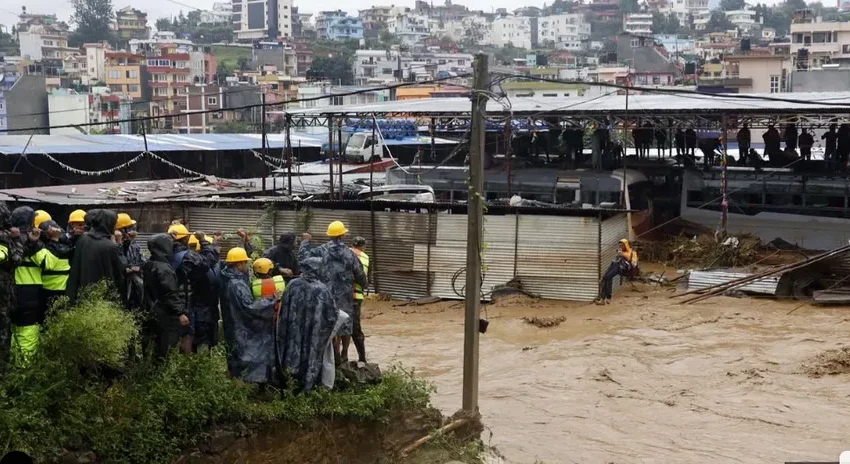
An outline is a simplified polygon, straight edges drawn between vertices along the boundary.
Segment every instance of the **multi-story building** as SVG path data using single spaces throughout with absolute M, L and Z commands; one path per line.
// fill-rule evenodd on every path
M 532 35 L 532 18 L 523 16 L 502 16 L 494 20 L 491 37 L 492 45 L 501 46 L 511 45 L 520 48 L 530 49 L 536 41 L 536 34 Z
M 362 21 L 363 25 L 365 31 L 374 31 L 386 28 L 394 8 L 393 6 L 374 6 L 368 9 L 359 10 L 359 16 Z
M 189 52 L 190 58 L 190 81 L 194 84 L 202 84 L 211 83 L 214 79 L 217 69 L 217 59 L 211 52 L 211 47 L 198 45 L 193 45 L 189 47 L 181 47 L 177 50 Z
M 680 24 L 690 24 L 690 17 L 703 16 L 708 12 L 710 17 L 710 9 L 709 0 L 668 0 L 664 8 L 660 10 L 664 15 L 672 14 L 676 16 Z
M 298 86 L 298 94 L 302 100 L 309 100 L 299 102 L 301 108 L 309 108 L 327 106 L 335 106 L 361 104 L 366 104 L 389 100 L 390 96 L 388 90 L 384 89 L 372 89 L 354 86 L 335 86 L 326 81 L 318 82 L 304 83 Z M 355 95 L 343 95 L 355 91 L 363 91 Z
M 288 38 L 292 36 L 293 12 L 293 0 L 233 0 L 231 5 L 232 13 L 232 20 L 237 39 L 241 41 L 251 41 L 263 39 L 277 40 L 279 38 Z
M 652 34 L 653 15 L 650 13 L 632 13 L 630 14 L 625 14 L 623 22 L 624 31 L 631 34 L 648 35 Z
M 82 53 L 71 53 L 66 55 L 63 61 L 63 68 L 64 73 L 73 84 L 88 84 L 89 80 L 88 77 L 86 55 Z
M 790 52 L 793 58 L 793 66 L 795 70 L 817 69 L 827 64 L 837 64 L 841 67 L 850 66 L 850 22 L 844 21 L 823 21 L 822 18 L 809 15 L 798 15 L 793 18 L 790 28 L 791 32 L 791 41 Z
M 181 112 L 185 113 L 223 110 L 225 106 L 225 94 L 229 89 L 210 84 L 208 85 L 194 85 L 187 88 Z M 224 120 L 223 111 L 208 113 L 184 114 L 175 128 L 181 133 L 210 133 L 215 124 Z
M 431 18 L 430 23 L 431 36 L 440 37 L 448 37 L 453 41 L 465 45 L 485 45 L 490 44 L 492 29 L 492 23 L 482 16 L 468 16 L 461 19 L 444 21 Z
M 121 9 L 116 12 L 115 21 L 114 25 L 117 37 L 119 42 L 125 43 L 132 39 L 147 39 L 150 32 L 148 25 L 147 14 L 130 6 Z
M 628 77 L 631 85 L 673 85 L 682 72 L 670 59 L 664 48 L 656 45 L 652 37 L 624 33 L 617 36 L 617 61 L 619 65 L 625 65 L 630 68 Z
M 87 43 L 83 45 L 86 57 L 87 74 L 86 72 L 87 81 L 83 84 L 90 85 L 97 83 L 104 84 L 106 81 L 106 59 L 105 54 L 111 48 L 107 42 L 99 43 Z
M 231 23 L 232 19 L 232 10 L 231 3 L 215 2 L 211 10 L 202 10 L 200 14 L 200 20 L 201 24 L 210 24 L 212 25 L 227 24 Z
M 5 75 L 0 75 L 0 130 L 8 130 L 13 132 L 0 132 L 0 136 L 4 134 L 20 135 L 39 134 L 48 134 L 47 129 L 39 129 L 27 131 L 18 131 L 14 129 L 39 128 L 49 127 L 49 110 L 47 100 L 46 80 L 44 76 L 31 74 L 19 75 Z
M 682 37 L 676 34 L 655 34 L 653 37 L 655 42 L 660 44 L 671 54 L 690 54 L 694 53 L 696 47 L 695 42 L 693 39 Z
M 361 85 L 365 85 L 369 83 L 378 83 L 399 80 L 398 71 L 401 70 L 403 77 L 407 75 L 413 59 L 410 55 L 401 54 L 397 51 L 375 50 L 356 50 L 353 65 L 353 73 L 355 82 Z
M 311 68 L 313 53 L 308 42 L 302 39 L 291 42 L 296 56 L 296 75 L 300 77 L 304 77 L 307 75 L 307 71 Z
M 130 99 L 135 100 L 147 99 L 150 94 L 147 84 L 149 79 L 145 58 L 141 55 L 124 52 L 105 51 L 105 81 L 111 92 L 127 95 Z
M 295 50 L 291 44 L 282 42 L 259 42 L 252 48 L 252 60 L 255 64 L 257 69 L 273 70 L 287 76 L 296 76 L 298 72 L 297 67 L 297 58 Z
M 166 115 L 179 113 L 185 109 L 185 96 L 191 83 L 191 74 L 190 53 L 178 51 L 176 47 L 163 45 L 158 54 L 146 57 L 147 70 L 150 75 L 149 86 L 151 90 L 151 115 Z M 170 129 L 181 123 L 181 116 L 174 118 L 169 118 L 154 120 L 152 127 Z
M 349 16 L 342 10 L 335 11 L 322 11 L 316 17 L 316 28 L 318 37 L 332 40 L 355 39 L 362 39 L 364 30 L 362 19 Z
M 41 62 L 41 69 L 48 74 L 58 75 L 62 73 L 63 62 L 69 54 L 78 52 L 79 50 L 68 46 L 68 24 L 57 20 L 57 15 L 27 14 L 24 6 L 24 13 L 19 16 L 20 20 L 17 26 L 21 55 L 24 59 Z
M 740 35 L 745 37 L 750 36 L 759 23 L 756 20 L 756 12 L 748 9 L 742 9 L 740 10 L 731 10 L 725 12 L 727 18 L 736 28 L 740 33 Z
M 542 44 L 548 42 L 556 48 L 570 50 L 580 50 L 584 48 L 584 42 L 589 39 L 591 31 L 591 24 L 585 20 L 584 15 L 578 14 L 561 14 L 557 15 L 544 16 L 537 18 L 539 35 L 538 42 Z
M 791 59 L 789 55 L 767 51 L 759 53 L 755 52 L 734 54 L 726 56 L 723 62 L 724 73 L 721 81 L 722 86 L 735 92 L 748 93 L 779 93 L 788 91 L 788 79 L 791 66 Z M 706 85 L 704 81 L 700 81 L 700 85 Z
M 399 38 L 401 42 L 407 45 L 414 45 L 429 37 L 430 33 L 429 26 L 429 19 L 427 16 L 409 12 L 398 14 L 389 18 L 387 24 L 387 30 L 395 36 Z

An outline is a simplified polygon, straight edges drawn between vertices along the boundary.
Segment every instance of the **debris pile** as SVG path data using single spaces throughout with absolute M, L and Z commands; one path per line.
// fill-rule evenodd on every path
M 809 376 L 816 378 L 826 375 L 833 375 L 846 374 L 850 373 L 850 346 L 839 349 L 828 350 L 813 357 L 803 363 L 801 367 L 801 372 Z
M 699 234 L 692 236 L 680 234 L 663 241 L 639 243 L 638 247 L 643 258 L 648 261 L 662 263 L 668 266 L 677 267 L 720 268 L 747 266 L 758 262 L 761 242 L 757 237 L 750 235 L 728 236 L 722 237 L 711 234 Z
M 563 316 L 550 316 L 546 317 L 532 316 L 526 316 L 521 319 L 526 323 L 534 325 L 539 328 L 546 328 L 557 327 L 567 319 Z

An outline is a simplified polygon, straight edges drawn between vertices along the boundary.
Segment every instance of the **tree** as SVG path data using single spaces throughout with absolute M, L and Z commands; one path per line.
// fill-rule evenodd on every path
M 746 4 L 745 0 L 721 0 L 720 5 L 720 9 L 725 11 L 738 10 L 745 9 L 747 5 Z
M 466 27 L 464 31 L 464 35 L 460 42 L 462 46 L 468 47 L 480 45 L 484 38 L 485 33 L 484 32 L 483 26 L 480 22 L 471 21 Z
M 706 27 L 707 32 L 723 32 L 729 30 L 735 29 L 735 27 L 729 20 L 724 12 L 717 10 L 712 12 L 709 20 Z
M 681 30 L 681 26 L 676 15 L 672 13 L 665 15 L 659 12 L 653 12 L 653 19 L 652 32 L 659 34 L 678 34 Z
M 349 85 L 353 82 L 353 77 L 349 60 L 346 56 L 339 55 L 325 57 L 321 56 L 313 57 L 311 67 L 308 71 L 308 77 L 315 79 L 327 79 L 336 84 Z
M 76 25 L 75 35 L 75 41 L 82 43 L 103 41 L 112 39 L 112 33 L 110 25 L 114 15 L 113 5 L 111 0 L 71 0 L 74 12 L 71 18 L 71 22 Z
M 639 9 L 639 5 L 638 0 L 620 0 L 619 3 L 620 9 L 625 13 L 636 13 Z
M 249 71 L 251 67 L 249 61 L 246 57 L 242 56 L 244 57 L 239 57 L 237 63 L 238 66 L 240 71 Z
M 167 18 L 160 18 L 155 21 L 155 26 L 158 31 L 173 31 L 173 25 L 171 19 Z

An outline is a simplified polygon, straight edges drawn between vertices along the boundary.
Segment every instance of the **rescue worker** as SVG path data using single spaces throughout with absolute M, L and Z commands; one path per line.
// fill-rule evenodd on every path
M 41 235 L 41 240 L 44 248 L 56 258 L 54 269 L 42 269 L 42 284 L 46 307 L 49 310 L 52 306 L 55 299 L 65 295 L 70 271 L 70 260 L 73 254 L 73 247 L 65 243 L 61 240 L 62 230 L 57 222 L 49 220 L 40 223 Z
M 274 328 L 273 322 L 275 302 L 279 295 L 254 301 L 249 283 L 249 273 L 248 254 L 244 248 L 236 247 L 228 251 L 221 273 L 221 306 L 225 339 L 227 344 L 227 362 L 230 375 L 246 382 L 269 384 L 275 382 L 275 352 L 273 336 Z
M 782 155 L 780 146 L 781 140 L 780 134 L 773 124 L 768 124 L 768 128 L 762 137 L 765 145 L 764 153 L 771 162 L 775 162 Z
M 164 359 L 170 350 L 179 345 L 180 329 L 189 325 L 189 319 L 179 287 L 176 272 L 172 266 L 173 254 L 173 238 L 167 234 L 157 234 L 150 238 L 147 243 L 151 258 L 142 265 L 144 293 L 144 306 L 142 326 L 142 341 L 143 351 L 147 354 L 152 344 L 157 359 Z
M 114 240 L 115 225 L 117 221 L 117 214 L 113 211 L 105 209 L 93 209 L 87 213 L 85 218 L 88 228 L 76 242 L 71 260 L 71 268 L 67 286 L 67 293 L 73 305 L 80 291 L 89 286 L 105 279 L 118 293 L 124 286 L 125 266 L 122 259 L 120 246 Z
M 814 144 L 814 137 L 806 128 L 802 128 L 799 137 L 799 141 L 800 153 L 802 158 L 807 161 L 811 161 L 811 151 Z
M 600 295 L 597 300 L 597 304 L 610 304 L 613 288 L 613 279 L 618 276 L 628 276 L 632 274 L 637 270 L 638 262 L 638 257 L 636 252 L 632 250 L 628 239 L 620 239 L 618 246 L 618 255 L 606 271 L 602 278 L 601 284 Z
M 283 276 L 286 281 L 299 274 L 298 264 L 298 260 L 294 249 L 295 245 L 295 233 L 288 232 L 281 235 L 277 244 L 265 253 L 264 257 L 270 259 L 274 264 L 273 274 L 279 274 Z
M 826 163 L 828 171 L 836 169 L 838 165 L 837 146 L 838 134 L 836 130 L 838 126 L 834 123 L 829 125 L 829 130 L 822 135 L 821 138 L 824 142 L 824 160 Z
M 39 229 L 43 222 L 52 220 L 50 214 L 43 210 L 36 210 L 34 218 L 34 227 Z
M 334 355 L 331 346 L 331 340 L 340 317 L 345 318 L 345 314 L 336 308 L 330 289 L 321 280 L 322 258 L 310 257 L 301 262 L 302 273 L 299 277 L 292 280 L 282 298 L 277 325 L 277 331 L 275 343 L 281 371 L 289 374 L 295 379 L 301 391 L 310 391 L 320 382 L 329 387 L 333 386 L 334 369 L 325 370 L 325 364 L 333 366 Z
M 749 152 L 751 144 L 751 133 L 749 128 L 748 123 L 745 122 L 737 133 L 736 135 L 736 139 L 738 146 L 739 158 L 743 158 L 747 156 Z
M 344 240 L 345 235 L 348 231 L 341 221 L 334 221 L 328 225 L 327 235 L 330 239 L 326 244 L 310 249 L 311 234 L 305 233 L 299 249 L 299 261 L 303 262 L 307 258 L 312 256 L 322 258 L 322 280 L 329 288 L 333 296 L 338 309 L 346 313 L 350 319 L 339 330 L 337 339 L 334 340 L 334 351 L 340 362 L 346 362 L 347 358 L 340 351 L 340 337 L 351 337 L 353 329 L 354 295 L 354 284 L 367 285 L 367 277 L 360 262 L 351 250 L 345 245 Z
M 259 258 L 253 262 L 253 271 L 256 278 L 251 282 L 252 293 L 254 300 L 273 297 L 277 293 L 283 293 L 286 286 L 283 276 L 279 275 L 272 275 L 274 264 L 269 258 Z
M 13 361 L 19 367 L 27 366 L 38 347 L 40 327 L 46 317 L 46 308 L 42 288 L 42 269 L 55 269 L 57 259 L 39 243 L 41 229 L 34 227 L 36 214 L 31 207 L 17 207 L 11 214 L 12 225 L 25 233 L 24 254 L 22 262 L 15 270 L 15 298 L 17 303 L 12 315 L 12 340 L 11 345 Z
M 125 263 L 126 285 L 123 290 L 127 303 L 127 308 L 133 310 L 138 309 L 142 306 L 143 291 L 143 283 L 141 270 L 145 262 L 145 259 L 140 246 L 136 240 L 137 233 L 136 228 L 137 221 L 133 220 L 128 213 L 119 213 L 116 224 L 116 230 L 121 231 L 121 251 Z
M 366 363 L 365 344 L 365 337 L 362 330 L 361 323 L 361 319 L 362 303 L 364 299 L 364 289 L 362 285 L 355 283 L 354 288 L 354 307 L 352 324 L 353 328 L 352 338 L 356 349 L 357 349 L 359 362 Z M 366 239 L 357 235 L 352 241 L 352 246 L 351 250 L 360 262 L 364 273 L 368 280 L 369 274 L 370 258 L 365 252 Z M 347 357 L 348 342 L 344 336 L 343 341 L 343 358 Z
M 181 348 L 184 353 L 191 353 L 196 343 L 192 340 L 196 334 L 197 322 L 202 321 L 206 333 L 201 334 L 205 339 L 209 337 L 209 324 L 213 319 L 217 322 L 217 308 L 209 302 L 215 297 L 215 273 L 218 256 L 212 253 L 208 243 L 203 239 L 204 234 L 200 232 L 195 232 L 195 238 L 199 240 L 201 249 L 198 254 L 189 248 L 189 241 L 192 235 L 184 224 L 177 223 L 168 228 L 168 232 L 174 240 L 172 265 L 176 271 L 187 313 L 191 323 L 181 329 Z
M 11 315 L 16 308 L 15 291 L 15 269 L 23 261 L 23 247 L 20 240 L 18 228 L 12 229 L 11 214 L 5 202 L 0 202 L 0 376 L 2 376 L 8 364 L 11 345 Z

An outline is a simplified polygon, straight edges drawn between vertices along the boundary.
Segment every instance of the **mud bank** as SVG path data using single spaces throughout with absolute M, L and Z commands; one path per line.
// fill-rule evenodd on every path
M 394 410 L 385 421 L 357 421 L 349 419 L 332 419 L 315 421 L 308 424 L 283 423 L 253 427 L 242 425 L 219 428 L 204 436 L 199 446 L 176 459 L 175 464 L 225 463 L 248 462 L 256 464 L 273 463 L 309 463 L 386 464 L 402 462 L 401 452 L 412 443 L 438 429 L 447 421 L 436 408 L 421 410 Z M 476 421 L 452 435 L 451 439 L 461 444 L 477 438 L 481 430 L 480 423 Z M 415 460 L 418 453 L 434 453 L 433 449 L 424 447 L 411 456 Z M 451 453 L 438 453 L 445 461 L 455 458 Z

